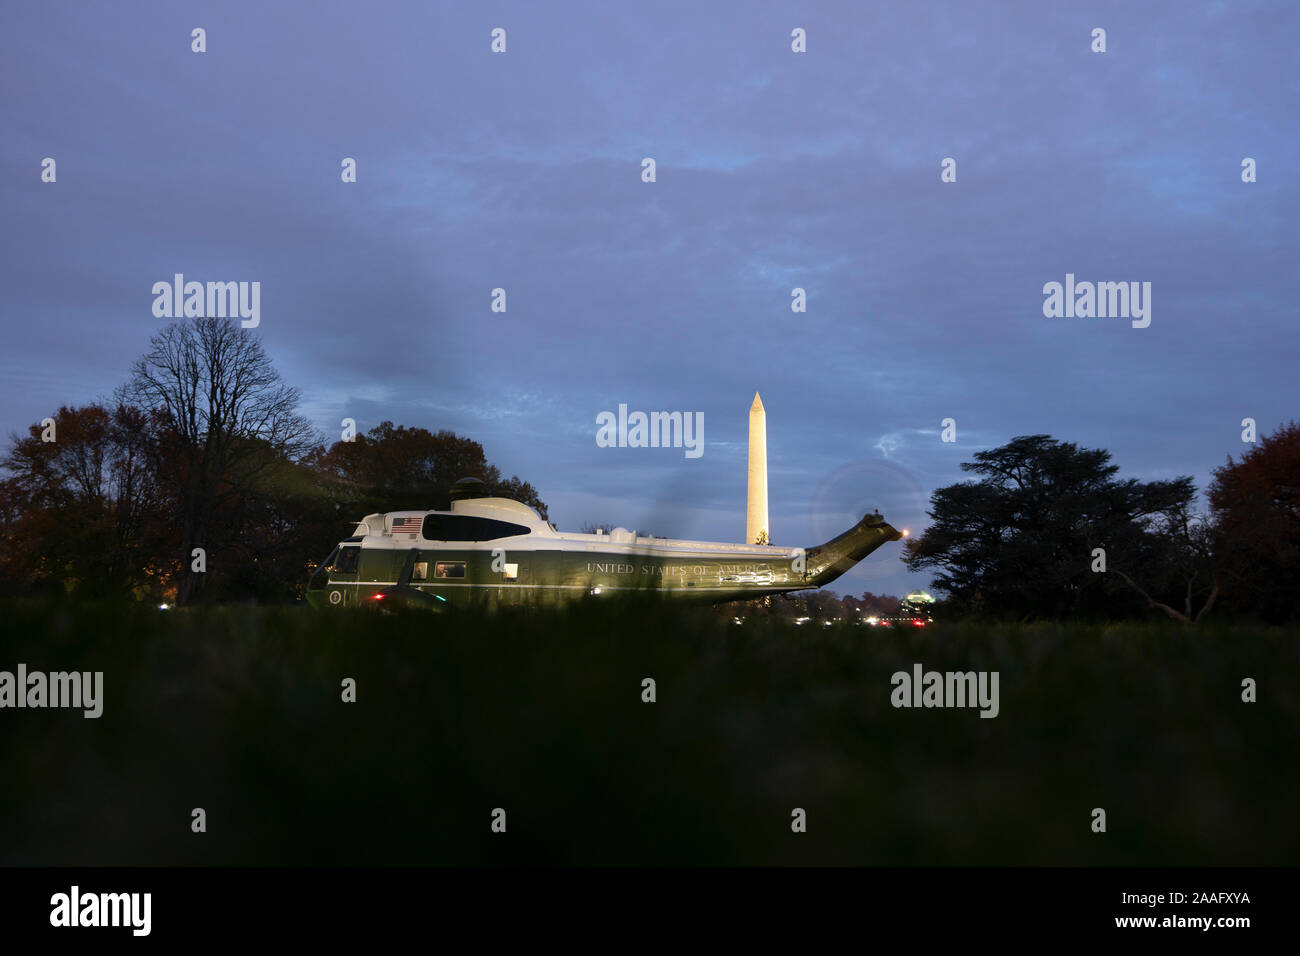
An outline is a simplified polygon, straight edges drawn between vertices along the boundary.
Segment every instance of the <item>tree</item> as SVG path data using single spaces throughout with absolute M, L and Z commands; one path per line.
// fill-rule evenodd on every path
M 271 462 L 248 493 L 231 498 L 222 512 L 222 523 L 235 532 L 224 551 L 228 555 L 210 575 L 204 595 L 219 598 L 250 598 L 265 602 L 283 602 L 303 597 L 308 575 L 340 539 L 352 533 L 358 515 L 340 510 L 330 481 L 306 463 L 282 457 Z
M 960 468 L 981 478 L 938 489 L 931 495 L 931 527 L 905 545 L 904 560 L 911 570 L 939 569 L 932 586 L 947 592 L 956 610 L 1022 617 L 1100 616 L 1121 614 L 1140 606 L 1118 576 L 1092 573 L 1093 549 L 1104 548 L 1109 563 L 1122 567 L 1136 555 L 1152 553 L 1151 527 L 1188 509 L 1195 493 L 1190 477 L 1144 483 L 1134 479 L 1118 480 L 1108 452 L 1036 435 L 1016 438 L 999 448 L 977 453 Z
M 158 490 L 146 454 L 156 423 L 137 407 L 92 405 L 60 408 L 54 416 L 54 441 L 43 441 L 43 426 L 32 424 L 26 437 L 11 436 L 11 450 L 1 463 L 9 474 L 0 489 L 5 543 L 3 577 L 24 587 L 46 582 L 85 594 L 119 594 L 128 590 L 160 586 L 156 571 L 148 559 L 159 524 L 153 518 Z
M 544 520 L 548 518 L 547 508 L 532 485 L 516 477 L 503 478 L 499 469 L 487 461 L 481 444 L 447 430 L 432 433 L 421 427 L 394 426 L 391 421 L 385 421 L 350 441 L 337 441 L 327 450 L 319 448 L 312 458 L 313 466 L 333 479 L 342 505 L 359 516 L 372 512 L 412 509 L 447 509 L 450 504 L 450 492 L 455 482 L 464 477 L 480 478 L 492 494 L 514 498 L 536 509 Z
M 1236 462 L 1229 456 L 1225 465 L 1216 470 L 1208 494 L 1226 565 L 1225 603 L 1236 611 L 1280 623 L 1295 618 L 1295 595 L 1300 592 L 1300 424 L 1291 421 L 1250 449 Z
M 156 473 L 171 494 L 178 512 L 181 575 L 176 602 L 187 604 L 199 599 L 205 574 L 195 568 L 192 555 L 200 547 L 211 557 L 235 537 L 233 528 L 222 524 L 223 513 L 241 496 L 248 494 L 264 471 L 275 463 L 304 454 L 314 434 L 308 421 L 296 413 L 300 393 L 282 382 L 259 340 L 233 320 L 206 317 L 173 323 L 151 338 L 151 350 L 134 364 L 130 381 L 119 391 L 123 404 L 135 404 L 158 418 L 163 428 L 151 451 Z
M 1222 588 L 1222 561 L 1218 533 L 1208 516 L 1190 513 L 1187 508 L 1177 508 L 1157 518 L 1149 529 L 1149 533 L 1127 557 L 1131 565 L 1128 569 L 1112 563 L 1107 570 L 1117 575 L 1152 608 L 1184 624 L 1198 623 L 1216 604 Z M 1129 571 L 1137 574 L 1141 581 L 1135 580 Z
M 891 595 L 876 595 L 866 590 L 860 600 L 859 605 L 863 615 L 888 616 L 897 613 L 901 604 L 901 599 Z

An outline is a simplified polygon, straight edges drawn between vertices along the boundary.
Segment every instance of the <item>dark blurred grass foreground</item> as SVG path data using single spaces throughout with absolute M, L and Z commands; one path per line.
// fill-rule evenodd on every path
M 1283 864 L 1300 859 L 1300 657 L 1294 632 L 1247 627 L 942 625 L 927 629 L 821 628 L 752 620 L 739 627 L 705 610 L 588 602 L 565 610 L 399 616 L 244 607 L 178 610 L 6 603 L 0 670 L 103 670 L 104 716 L 88 721 L 77 711 L 0 709 L 0 863 L 11 865 L 653 863 L 726 864 Z M 917 662 L 931 670 L 999 670 L 1000 716 L 981 720 L 976 709 L 894 709 L 890 675 Z M 1258 703 L 1240 700 L 1244 677 L 1258 681 Z M 194 807 L 207 811 L 207 833 L 190 832 Z M 1107 810 L 1107 833 L 1091 831 L 1093 807 Z M 357 681 L 357 703 L 341 702 L 341 681 Z M 807 811 L 807 833 L 790 830 L 795 807 Z M 506 810 L 506 834 L 491 832 L 492 810 Z M 641 702 L 645 677 L 656 680 L 657 703 Z

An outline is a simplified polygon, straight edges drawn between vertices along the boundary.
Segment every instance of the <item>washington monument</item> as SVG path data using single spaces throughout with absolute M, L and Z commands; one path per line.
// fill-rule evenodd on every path
M 765 410 L 757 391 L 749 413 L 748 475 L 746 544 L 770 544 L 770 534 L 768 504 L 768 476 L 766 446 L 766 423 Z

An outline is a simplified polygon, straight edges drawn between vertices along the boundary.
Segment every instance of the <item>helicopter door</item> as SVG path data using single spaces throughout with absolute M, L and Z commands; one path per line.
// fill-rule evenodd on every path
M 359 602 L 358 589 L 356 585 L 361 551 L 360 546 L 345 546 L 340 548 L 329 570 L 330 574 L 326 598 L 331 605 L 354 606 Z

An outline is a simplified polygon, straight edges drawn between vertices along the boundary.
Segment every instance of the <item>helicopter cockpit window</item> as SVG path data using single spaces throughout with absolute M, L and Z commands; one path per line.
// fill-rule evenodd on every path
M 333 565 L 333 570 L 340 573 L 347 574 L 356 573 L 358 568 L 360 547 L 344 547 L 340 551 Z

